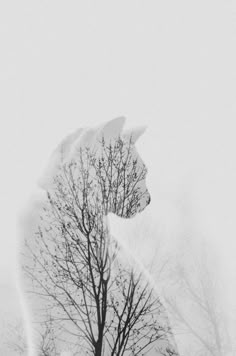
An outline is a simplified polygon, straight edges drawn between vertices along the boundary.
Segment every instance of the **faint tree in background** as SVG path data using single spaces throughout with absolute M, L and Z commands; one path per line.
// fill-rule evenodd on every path
M 119 138 L 114 142 L 106 143 L 103 138 L 99 151 L 92 151 L 87 148 L 79 150 L 77 159 L 62 165 L 59 173 L 55 176 L 53 188 L 47 193 L 47 198 L 35 238 L 26 241 L 26 249 L 24 271 L 33 284 L 32 292 L 38 295 L 52 311 L 54 320 L 60 323 L 60 327 L 68 336 L 68 341 L 81 346 L 81 354 L 98 356 L 107 355 L 146 355 L 158 345 L 166 356 L 171 349 L 168 338 L 171 334 L 169 325 L 163 307 L 152 288 L 148 284 L 142 274 L 123 261 L 123 252 L 114 239 L 110 236 L 105 218 L 109 211 L 123 217 L 131 217 L 144 208 L 149 202 L 149 195 L 143 185 L 146 174 L 146 168 L 133 151 L 132 137 L 128 142 Z M 173 356 L 178 354 L 173 350 Z
M 224 356 L 229 354 L 233 351 L 226 318 L 224 311 L 225 307 L 220 304 L 219 295 L 219 283 L 216 271 L 211 271 L 208 265 L 205 251 L 201 249 L 197 259 L 192 254 L 192 260 L 194 263 L 194 268 L 186 267 L 183 260 L 175 269 L 175 279 L 180 290 L 178 294 L 181 298 L 172 297 L 167 299 L 171 314 L 177 325 L 180 333 L 185 334 L 193 339 L 196 347 L 188 351 L 188 355 L 199 356 L 197 355 L 208 356 Z
M 23 356 L 27 355 L 27 348 L 26 339 L 25 335 L 23 322 L 21 320 L 17 320 L 14 322 L 6 322 L 3 333 L 1 337 L 1 342 L 4 346 L 6 351 L 14 352 L 16 355 Z
M 40 356 L 59 356 L 60 354 L 61 353 L 57 352 L 56 345 L 57 334 L 56 333 L 57 328 L 51 317 L 49 316 L 44 322 L 41 326 L 39 341 L 38 346 L 37 344 L 37 349 Z
M 9 351 L 12 354 L 19 356 L 24 356 L 28 355 L 28 349 L 27 344 L 24 324 L 22 318 L 16 317 L 15 321 L 9 321 L 5 322 L 4 329 L 1 336 L 1 342 L 4 346 L 4 355 L 8 355 Z M 52 319 L 49 319 L 41 325 L 39 341 L 38 345 L 36 347 L 37 351 L 40 356 L 59 356 L 60 354 L 56 349 L 56 341 L 55 326 Z

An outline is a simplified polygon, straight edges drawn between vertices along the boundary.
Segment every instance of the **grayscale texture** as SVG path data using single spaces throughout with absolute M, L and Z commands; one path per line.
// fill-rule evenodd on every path
M 32 200 L 40 202 L 42 197 L 38 190 L 38 181 L 47 166 L 50 154 L 62 139 L 81 127 L 96 128 L 103 122 L 122 115 L 127 117 L 127 128 L 145 125 L 149 128 L 136 143 L 137 150 L 148 169 L 146 180 L 152 201 L 143 211 L 132 219 L 124 219 L 108 214 L 111 232 L 128 255 L 138 263 L 137 269 L 144 265 L 148 272 L 146 276 L 155 287 L 169 318 L 180 356 L 235 356 L 236 342 L 236 266 L 235 253 L 236 247 L 235 208 L 236 192 L 235 143 L 236 83 L 235 14 L 236 10 L 235 1 L 221 0 L 178 1 L 136 0 L 113 2 L 108 0 L 94 1 L 50 1 L 10 0 L 0 2 L 0 40 L 1 44 L 0 87 L 1 96 L 0 115 L 1 156 L 0 195 L 1 223 L 0 246 L 0 355 L 17 356 L 31 330 L 23 332 L 27 310 L 19 293 L 17 267 L 20 244 L 20 219 L 29 213 L 26 208 Z M 19 344 L 16 352 L 16 339 Z
M 65 139 L 53 153 L 49 165 L 40 181 L 41 193 L 41 201 L 33 201 L 22 225 L 21 270 L 22 268 L 21 284 L 29 317 L 27 321 L 30 332 L 28 347 L 29 354 L 37 356 L 42 354 L 61 355 L 66 351 L 71 355 L 93 355 L 97 356 L 120 355 L 158 355 L 169 356 L 178 355 L 167 313 L 145 267 L 120 242 L 119 232 L 110 233 L 108 214 L 111 213 L 123 219 L 133 219 L 144 210 L 150 202 L 150 195 L 146 187 L 146 179 L 147 169 L 135 148 L 135 143 L 144 130 L 141 128 L 123 132 L 124 118 L 120 117 L 95 128 L 80 129 Z

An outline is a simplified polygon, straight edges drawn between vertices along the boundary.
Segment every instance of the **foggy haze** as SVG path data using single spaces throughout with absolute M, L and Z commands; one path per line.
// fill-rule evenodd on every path
M 166 250 L 171 255 L 181 254 L 188 245 L 196 252 L 201 244 L 206 246 L 212 266 L 216 265 L 218 281 L 220 285 L 219 298 L 224 303 L 226 315 L 230 318 L 230 333 L 235 336 L 236 286 L 236 227 L 235 223 L 236 179 L 235 156 L 236 74 L 235 63 L 236 9 L 235 2 L 225 1 L 148 1 L 90 2 L 24 1 L 3 2 L 0 6 L 1 66 L 0 72 L 1 82 L 1 183 L 0 187 L 1 203 L 0 267 L 1 311 L 18 309 L 18 298 L 15 291 L 15 271 L 19 230 L 19 220 L 31 196 L 37 189 L 37 182 L 46 166 L 50 155 L 62 138 L 81 127 L 97 125 L 118 116 L 127 116 L 126 128 L 145 124 L 149 127 L 137 144 L 137 149 L 148 168 L 147 183 L 153 201 L 147 211 L 151 214 L 152 228 L 157 238 L 149 238 L 145 252 L 147 256 L 159 246 L 158 238 L 166 243 Z M 142 238 L 137 248 L 142 247 Z

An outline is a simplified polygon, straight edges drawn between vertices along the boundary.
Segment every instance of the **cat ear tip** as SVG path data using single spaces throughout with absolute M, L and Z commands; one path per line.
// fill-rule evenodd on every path
M 143 135 L 146 131 L 147 131 L 148 127 L 147 125 L 141 125 L 143 126 L 139 126 L 137 129 L 138 133 L 139 131 L 139 136 Z
M 126 120 L 126 117 L 122 115 L 122 116 L 115 117 L 114 119 L 107 121 L 110 122 L 114 122 L 112 123 L 119 122 L 119 124 L 123 126 Z

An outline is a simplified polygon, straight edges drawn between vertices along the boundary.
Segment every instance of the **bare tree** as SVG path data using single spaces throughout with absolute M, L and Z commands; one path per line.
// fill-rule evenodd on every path
M 59 173 L 55 176 L 54 185 L 47 194 L 47 198 L 34 239 L 27 240 L 25 258 L 24 271 L 33 284 L 32 292 L 45 300 L 44 307 L 49 308 L 53 314 L 53 318 L 68 335 L 68 342 L 81 345 L 83 353 L 97 356 L 108 355 L 146 355 L 158 345 L 165 355 L 169 355 L 168 350 L 172 350 L 175 355 L 174 346 L 169 343 L 170 328 L 162 306 L 154 291 L 145 280 L 141 272 L 124 263 L 123 251 L 109 233 L 105 217 L 110 211 L 122 217 L 131 217 L 144 208 L 151 200 L 144 184 L 146 169 L 133 147 L 132 136 L 128 142 L 119 138 L 106 144 L 103 138 L 97 151 L 92 151 L 88 148 L 80 148 L 77 158 L 67 164 L 62 165 Z M 43 321 L 42 309 L 40 315 Z
M 59 355 L 56 348 L 56 330 L 55 325 L 51 317 L 49 317 L 48 320 L 45 320 L 42 326 L 42 328 L 40 332 L 39 343 L 37 347 L 39 355 L 42 356 L 55 356 Z
M 25 356 L 27 353 L 27 348 L 26 339 L 25 335 L 24 328 L 22 321 L 17 319 L 15 322 L 6 322 L 6 325 L 4 326 L 4 330 L 3 334 L 1 338 L 2 339 L 2 343 L 5 347 L 6 348 L 5 352 L 7 350 L 16 354 L 20 356 Z
M 188 355 L 221 356 L 225 356 L 232 351 L 232 346 L 228 331 L 228 327 L 226 317 L 224 310 L 220 302 L 219 284 L 216 271 L 212 271 L 209 267 L 206 251 L 199 249 L 197 258 L 191 253 L 191 265 L 186 266 L 185 262 L 179 263 L 175 268 L 175 277 L 179 290 L 178 294 L 181 298 L 172 297 L 167 300 L 171 312 L 180 332 L 192 338 L 195 351 L 192 349 L 188 351 Z

